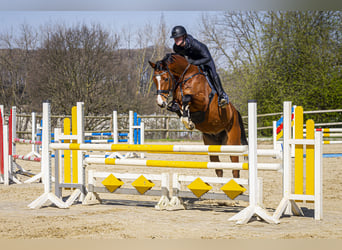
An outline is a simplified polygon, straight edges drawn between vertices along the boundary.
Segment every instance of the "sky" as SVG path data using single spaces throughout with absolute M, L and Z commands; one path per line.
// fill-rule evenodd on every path
M 342 1 L 332 0 L 222 0 L 57 0 L 0 0 L 0 32 L 6 30 L 15 30 L 21 25 L 25 23 L 36 28 L 47 23 L 62 23 L 66 24 L 87 23 L 99 23 L 105 28 L 118 32 L 124 28 L 130 27 L 134 29 L 139 29 L 143 27 L 147 24 L 158 24 L 163 14 L 167 27 L 171 28 L 176 25 L 181 25 L 185 26 L 189 33 L 194 34 L 198 33 L 200 20 L 203 14 L 215 15 L 218 11 L 237 10 L 292 10 L 323 9 L 342 10 Z
M 182 24 L 188 29 L 197 31 L 200 20 L 203 13 L 214 13 L 216 12 L 196 11 L 116 11 L 50 11 L 0 11 L 0 31 L 5 30 L 14 29 L 25 23 L 31 26 L 38 27 L 47 23 L 65 23 L 69 24 L 84 23 L 101 23 L 105 28 L 109 28 L 115 31 L 119 31 L 123 28 L 127 28 L 128 26 L 137 28 L 141 28 L 147 24 L 159 24 L 162 14 L 167 25 L 171 27 L 173 26 Z
M 26 23 L 37 27 L 42 24 L 51 21 L 71 23 L 78 22 L 94 22 L 103 24 L 104 26 L 117 29 L 129 25 L 139 27 L 149 23 L 158 23 L 163 12 L 167 26 L 171 26 L 182 24 L 191 30 L 197 29 L 200 18 L 203 13 L 215 13 L 216 11 L 237 10 L 285 10 L 328 9 L 338 9 L 342 10 L 342 0 L 57 0 L 0 0 L 0 31 L 12 27 L 18 27 L 21 23 Z

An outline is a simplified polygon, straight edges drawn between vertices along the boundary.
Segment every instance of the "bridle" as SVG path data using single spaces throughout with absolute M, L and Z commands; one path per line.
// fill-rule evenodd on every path
M 169 96 L 169 94 L 172 88 L 172 83 L 170 78 L 168 78 L 168 85 L 169 85 L 167 90 L 161 90 L 157 89 L 157 95 L 161 95 L 162 96 L 167 100 Z M 154 73 L 153 77 L 156 77 L 161 76 L 168 73 L 172 78 L 172 80 L 175 80 L 173 75 L 172 74 L 169 70 L 170 69 L 160 72 L 162 73 L 156 74 Z M 165 95 L 166 94 L 168 95 Z
M 199 66 L 198 68 L 198 72 L 185 79 L 181 81 L 184 77 L 189 68 L 190 68 L 191 64 L 188 63 L 187 67 L 185 69 L 179 78 L 179 79 L 177 82 L 175 76 L 171 73 L 168 66 L 166 66 L 166 70 L 162 71 L 161 73 L 157 74 L 154 73 L 153 77 L 161 76 L 167 73 L 171 76 L 171 80 L 170 78 L 168 78 L 168 82 L 169 86 L 167 90 L 157 90 L 157 95 L 159 95 L 163 96 L 167 101 L 171 91 L 173 93 L 177 88 L 179 86 L 185 83 L 196 75 L 203 74 L 200 70 Z M 183 91 L 181 87 L 180 86 L 181 96 L 183 96 Z

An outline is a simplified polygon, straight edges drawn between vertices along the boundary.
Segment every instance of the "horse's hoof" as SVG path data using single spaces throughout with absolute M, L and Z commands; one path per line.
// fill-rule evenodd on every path
M 186 117 L 182 117 L 181 120 L 184 125 L 186 128 L 191 130 L 194 129 L 194 124 Z
M 227 104 L 226 100 L 223 99 L 223 102 L 221 99 L 221 102 L 219 102 L 218 106 L 224 109 L 228 106 L 228 102 Z
M 189 126 L 188 130 L 189 128 L 189 130 L 193 130 L 195 127 L 194 123 L 190 121 Z

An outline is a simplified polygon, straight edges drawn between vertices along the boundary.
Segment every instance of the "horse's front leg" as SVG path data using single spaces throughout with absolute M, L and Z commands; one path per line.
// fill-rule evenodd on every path
M 183 95 L 182 103 L 183 115 L 181 119 L 182 123 L 184 124 L 186 128 L 191 130 L 195 128 L 195 126 L 193 122 L 191 120 L 190 113 L 190 109 L 191 95 L 185 95 L 184 97 Z
M 175 112 L 178 116 L 180 119 L 181 117 L 183 113 L 183 112 L 180 107 L 178 103 L 174 100 L 172 102 L 168 104 L 167 109 L 168 111 Z

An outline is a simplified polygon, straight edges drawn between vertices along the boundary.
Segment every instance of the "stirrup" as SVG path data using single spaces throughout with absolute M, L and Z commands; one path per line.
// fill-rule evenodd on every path
M 228 96 L 225 94 L 223 94 L 220 98 L 219 96 L 218 105 L 220 107 L 225 108 L 226 104 L 227 106 L 229 102 L 228 100 Z
M 228 104 L 226 100 L 225 99 L 221 99 L 218 104 L 219 107 L 225 108 Z

